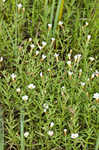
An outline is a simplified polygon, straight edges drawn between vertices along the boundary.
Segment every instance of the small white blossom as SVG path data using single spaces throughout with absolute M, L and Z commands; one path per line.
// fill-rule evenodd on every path
M 81 86 L 85 86 L 85 83 L 83 82 L 81 82 Z
M 74 139 L 78 137 L 79 136 L 78 133 L 74 134 L 73 132 L 71 135 L 72 140 L 73 139 Z
M 73 72 L 69 71 L 68 70 L 68 75 L 71 76 L 72 76 Z
M 43 75 L 41 71 L 40 74 L 41 78 Z
M 89 57 L 90 62 L 91 61 L 94 61 L 96 59 L 93 57 Z
M 67 129 L 64 129 L 64 132 L 67 132 Z
M 55 40 L 55 38 L 54 37 L 51 38 L 52 42 L 52 44 Z
M 38 46 L 41 51 L 43 47 L 39 45 Z
M 36 57 L 39 53 L 39 51 L 36 51 Z
M 53 136 L 54 134 L 55 133 L 51 130 L 49 130 L 48 133 L 49 136 Z
M 2 0 L 4 2 L 7 0 Z
M 91 38 L 91 35 L 88 35 L 87 38 L 88 42 Z
M 13 72 L 11 75 L 12 80 L 14 81 L 16 78 L 16 76 Z
M 62 86 L 63 91 L 65 88 L 65 86 Z
M 46 57 L 43 53 L 42 58 L 43 61 Z
M 94 72 L 91 76 L 91 80 L 92 79 L 94 78 L 96 74 Z
M 31 49 L 34 49 L 36 47 L 34 46 L 36 45 L 32 44 L 30 45 Z
M 95 93 L 93 96 L 93 98 L 98 99 L 99 99 L 99 93 Z
M 28 99 L 28 96 L 26 95 L 21 97 L 23 98 L 22 99 L 25 101 L 29 100 Z
M 0 62 L 4 61 L 3 60 L 3 57 L 0 57 Z
M 61 26 L 63 25 L 63 22 L 61 21 L 59 21 L 58 25 Z
M 36 86 L 33 84 L 29 84 L 28 87 L 30 89 L 34 89 Z
M 97 69 L 95 73 L 96 77 L 99 77 L 99 71 Z
M 44 113 L 46 113 L 47 109 L 44 109 Z
M 51 29 L 52 28 L 52 24 L 48 24 L 48 28 Z
M 32 38 L 29 38 L 29 42 L 33 41 L 32 40 Z
M 25 139 L 26 138 L 29 136 L 29 132 L 25 132 L 24 135 Z
M 51 71 L 48 67 L 48 72 L 50 72 Z
M 58 57 L 60 55 L 56 53 L 55 52 L 54 57 Z
M 20 93 L 21 91 L 20 87 L 19 89 L 18 87 L 16 90 L 17 93 Z
M 67 63 L 71 68 L 71 61 L 67 61 Z
M 64 134 L 66 137 L 67 131 L 67 129 L 64 129 Z
M 75 62 L 79 62 L 81 57 L 81 54 L 78 54 L 74 56 L 74 58 Z
M 88 22 L 86 22 L 85 25 L 88 26 Z
M 47 44 L 45 41 L 42 41 L 42 45 L 44 48 Z
M 82 73 L 82 69 L 80 69 L 79 72 Z
M 71 53 L 68 53 L 68 58 L 71 59 Z
M 17 5 L 17 6 L 19 9 L 22 8 L 22 4 L 20 3 L 18 4 Z
M 50 125 L 51 129 L 54 125 L 54 122 L 51 122 Z
M 47 110 L 49 107 L 47 103 L 44 103 L 43 106 L 43 108 Z

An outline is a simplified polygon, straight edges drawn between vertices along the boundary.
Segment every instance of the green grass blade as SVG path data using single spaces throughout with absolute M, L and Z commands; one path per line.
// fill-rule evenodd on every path
M 62 0 L 61 3 L 60 11 L 59 16 L 59 20 L 61 20 L 63 12 L 64 0 Z
M 44 9 L 45 9 L 44 15 L 44 19 L 45 29 L 47 28 L 47 22 L 48 10 L 48 0 L 45 0 L 45 5 Z
M 62 0 L 59 0 L 56 13 L 55 19 L 54 23 L 53 32 L 54 33 L 56 29 L 58 20 L 59 20 L 60 11 Z
M 54 12 L 55 4 L 55 0 L 53 0 L 51 12 L 50 20 L 50 24 L 52 24 L 53 20 Z
M 24 111 L 21 107 L 20 120 L 20 127 L 21 139 L 21 150 L 25 150 L 24 137 Z
M 4 125 L 3 118 L 3 112 L 1 106 L 0 109 L 0 150 L 4 150 L 4 128 L 3 123 Z
M 97 141 L 96 141 L 96 147 L 95 147 L 95 150 L 98 150 L 99 149 L 99 135 L 98 134 Z M 99 133 L 98 133 L 99 134 Z

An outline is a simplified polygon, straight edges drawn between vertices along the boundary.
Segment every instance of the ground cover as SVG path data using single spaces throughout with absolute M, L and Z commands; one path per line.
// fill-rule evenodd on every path
M 74 150 L 98 150 L 99 146 L 99 71 L 99 20 L 98 16 L 99 8 L 99 2 L 90 0 L 87 1 L 83 0 L 82 1 L 70 0 L 56 2 L 55 0 L 38 0 L 30 1 L 8 0 L 0 1 L 0 149 L 3 150 Z

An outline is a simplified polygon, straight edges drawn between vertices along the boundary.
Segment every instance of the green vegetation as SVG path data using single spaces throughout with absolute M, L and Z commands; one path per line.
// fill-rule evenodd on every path
M 0 3 L 0 150 L 82 150 L 99 150 L 99 16 L 99 4 L 98 0 L 57 0 L 22 0 L 1 0 Z

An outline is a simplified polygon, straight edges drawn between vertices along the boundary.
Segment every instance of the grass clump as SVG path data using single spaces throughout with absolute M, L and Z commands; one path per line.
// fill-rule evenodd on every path
M 5 1 L 0 1 L 0 13 L 1 17 L 0 24 L 0 97 L 0 105 L 3 111 L 0 115 L 1 121 L 0 131 L 4 131 L 0 135 L 0 147 L 2 143 L 2 149 L 29 150 L 51 150 L 49 149 L 58 150 L 70 149 L 77 150 L 91 150 L 95 149 L 98 150 L 99 144 L 99 138 L 97 134 L 99 131 L 99 121 L 98 117 L 99 101 L 99 55 L 98 50 L 99 42 L 98 37 L 99 31 L 97 27 L 98 21 L 97 17 L 96 2 L 98 2 L 89 0 L 88 2 L 84 1 L 69 0 L 65 1 L 47 1 L 49 0 L 41 1 L 34 0 L 33 2 L 23 0 L 23 2 L 17 1 L 16 5 L 14 0 L 9 1 Z

